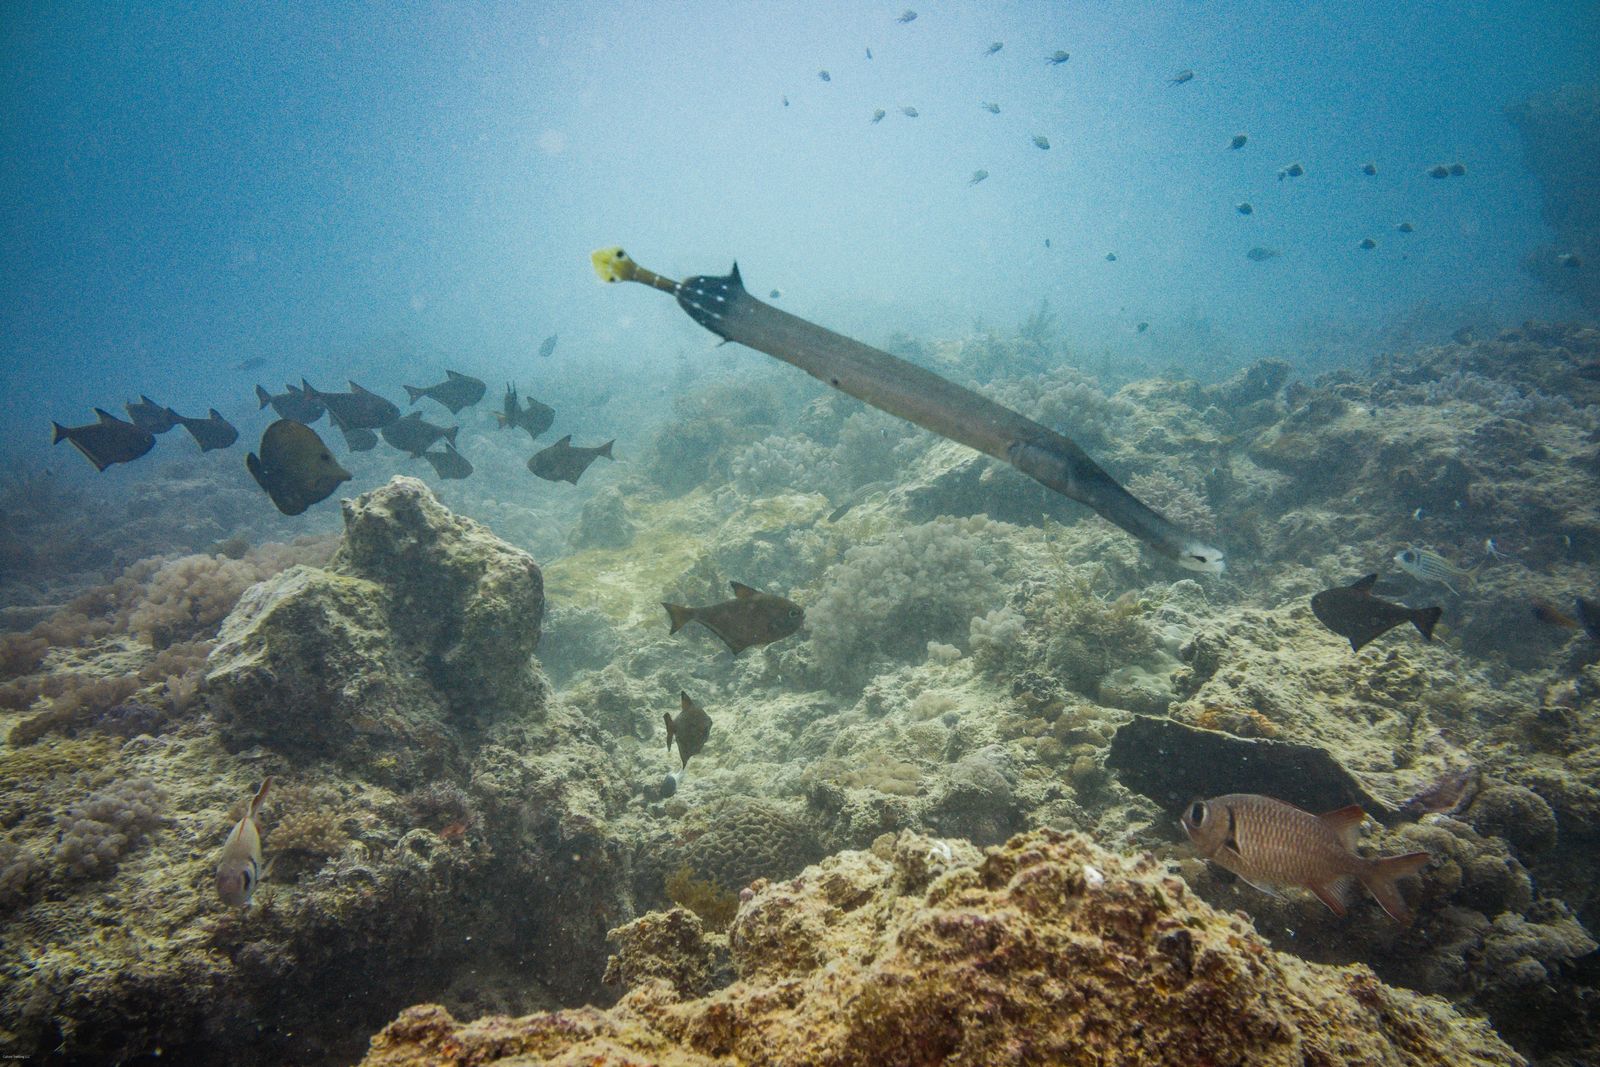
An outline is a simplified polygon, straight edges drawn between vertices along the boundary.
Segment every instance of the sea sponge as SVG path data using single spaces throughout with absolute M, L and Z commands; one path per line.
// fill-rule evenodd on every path
M 162 824 L 166 794 L 150 778 L 136 778 L 98 791 L 82 804 L 69 809 L 62 821 L 60 836 L 52 857 L 63 876 L 72 879 L 86 879 L 103 876 L 114 871 L 120 859 L 139 844 L 148 832 Z
M 686 844 L 682 852 L 684 864 L 695 878 L 710 881 L 725 891 L 737 891 L 760 877 L 779 879 L 791 876 L 820 855 L 817 838 L 808 823 L 777 802 L 750 797 L 735 797 L 699 813 L 698 824 L 706 828 Z
M 853 547 L 824 575 L 818 596 L 806 606 L 813 669 L 819 681 L 841 692 L 858 690 L 888 662 L 912 663 L 920 659 L 930 640 L 949 642 L 967 635 L 973 616 L 990 608 L 1000 595 L 989 520 L 984 515 L 967 518 L 942 518 L 896 531 L 880 539 Z
M 275 853 L 297 852 L 311 858 L 327 858 L 339 855 L 349 842 L 348 834 L 343 830 L 338 812 L 322 808 L 291 810 L 280 817 L 272 830 L 271 845 Z
M 0 914 L 6 913 L 30 901 L 42 883 L 47 872 L 47 866 L 32 849 L 6 837 L 0 840 Z

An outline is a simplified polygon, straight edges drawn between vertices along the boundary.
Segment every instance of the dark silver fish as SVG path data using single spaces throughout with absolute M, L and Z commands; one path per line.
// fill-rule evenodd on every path
M 613 459 L 612 448 L 614 441 L 608 441 L 601 446 L 587 447 L 575 447 L 571 445 L 571 435 L 568 434 L 554 444 L 535 454 L 527 463 L 530 472 L 543 479 L 550 481 L 567 481 L 575 486 L 582 475 L 597 458 Z
M 330 409 L 329 418 L 332 425 L 340 431 L 346 443 L 348 450 L 352 452 L 364 452 L 369 451 L 376 447 L 379 438 L 375 430 L 363 428 L 353 429 L 345 425 L 341 418 Z
M 824 69 L 818 71 L 818 76 L 821 81 L 826 82 L 831 82 L 831 75 L 829 71 Z
M 1250 260 L 1256 262 L 1263 262 L 1281 255 L 1277 250 L 1268 248 L 1261 246 L 1254 246 L 1246 253 L 1246 257 Z
M 1305 172 L 1303 165 L 1298 162 L 1294 162 L 1280 169 L 1278 173 L 1278 178 L 1280 181 L 1286 178 L 1290 178 L 1303 176 Z
M 1377 244 L 1376 240 L 1370 237 L 1364 237 L 1359 243 L 1358 247 L 1364 250 L 1371 250 L 1376 248 Z
M 1238 133 L 1232 138 L 1228 147 L 1231 150 L 1238 150 L 1245 146 L 1248 140 L 1248 135 L 1244 133 Z
M 1370 574 L 1347 586 L 1330 588 L 1311 597 L 1311 608 L 1316 618 L 1331 631 L 1349 640 L 1353 651 L 1358 651 L 1366 644 L 1397 626 L 1410 622 L 1429 642 L 1443 610 L 1437 606 L 1416 609 L 1383 600 L 1371 594 L 1378 576 Z
M 1194 78 L 1194 71 L 1186 69 L 1179 72 L 1169 80 L 1169 84 L 1174 85 L 1184 84 L 1190 81 Z
M 1046 62 L 1050 65 L 1059 65 L 1067 62 L 1070 58 L 1069 52 L 1058 50 L 1050 56 L 1046 58 Z
M 446 441 L 444 450 L 440 452 L 429 451 L 422 453 L 421 457 L 433 467 L 438 477 L 448 480 L 464 479 L 472 474 L 474 469 L 471 463 L 459 454 L 452 441 Z
M 990 102 L 983 102 L 980 106 L 985 110 L 993 114 L 999 114 L 1001 110 L 1000 106 L 996 103 Z
M 124 403 L 125 410 L 133 424 L 153 434 L 165 434 L 178 424 L 173 412 L 168 408 L 153 401 L 142 393 L 139 401 Z
M 403 386 L 413 406 L 421 397 L 428 397 L 442 404 L 453 414 L 480 401 L 486 393 L 486 383 L 474 377 L 447 370 L 446 381 L 426 387 Z
M 237 441 L 239 435 L 238 430 L 221 415 L 215 408 L 209 409 L 207 418 L 201 419 L 184 417 L 168 408 L 169 413 L 175 422 L 184 426 L 201 448 L 202 452 L 229 447 Z
M 804 622 L 804 609 L 793 601 L 732 581 L 733 599 L 702 607 L 693 607 L 663 602 L 671 623 L 670 633 L 675 634 L 691 623 L 698 622 L 721 638 L 735 656 L 748 647 L 772 643 L 796 632 Z
M 262 409 L 270 405 L 279 417 L 301 422 L 309 425 L 321 417 L 326 409 L 321 403 L 291 384 L 286 384 L 284 394 L 272 395 L 257 383 L 255 390 Z
M 1369 176 L 1377 175 L 1378 170 L 1377 165 L 1373 162 L 1368 161 L 1362 164 L 1360 168 L 1363 174 Z
M 96 408 L 98 422 L 76 427 L 65 427 L 53 421 L 53 445 L 66 439 L 101 472 L 113 464 L 130 462 L 148 453 L 155 444 L 155 435 L 133 423 L 119 419 L 102 409 Z
M 555 409 L 529 396 L 523 407 L 514 384 L 508 383 L 502 411 L 494 413 L 500 428 L 521 428 L 526 430 L 533 440 L 554 425 Z
M 458 432 L 458 426 L 442 427 L 423 421 L 420 411 L 411 413 L 384 426 L 380 432 L 384 440 L 393 447 L 408 453 L 414 458 L 419 457 L 438 441 L 443 440 L 453 444 Z
M 547 358 L 551 356 L 556 348 L 558 338 L 558 334 L 552 334 L 541 343 L 539 350 L 539 356 L 543 358 Z
M 1253 213 L 1253 206 L 1248 202 L 1240 202 L 1236 207 L 1236 211 L 1242 215 L 1249 215 Z
M 259 368 L 266 365 L 268 361 L 266 358 L 257 356 L 248 358 L 234 365 L 232 369 L 237 372 L 248 372 Z
M 667 749 L 670 753 L 675 740 L 678 746 L 682 767 L 686 769 L 689 759 L 703 750 L 712 726 L 712 721 L 703 709 L 688 697 L 687 692 L 680 692 L 680 712 L 676 719 L 669 713 L 664 713 Z
M 319 402 L 336 415 L 348 430 L 376 430 L 399 418 L 401 413 L 395 404 L 350 380 L 350 392 L 326 393 L 317 390 L 303 379 L 302 391 L 306 396 Z
M 1003 42 L 993 42 L 985 49 L 984 56 L 991 56 L 1001 51 L 1004 47 Z
M 1048 150 L 1051 144 L 1045 136 L 1036 134 L 1032 136 L 1032 141 L 1035 146 L 1043 150 Z
M 905 24 L 915 21 L 918 16 L 914 10 L 906 9 L 896 20 L 898 23 Z

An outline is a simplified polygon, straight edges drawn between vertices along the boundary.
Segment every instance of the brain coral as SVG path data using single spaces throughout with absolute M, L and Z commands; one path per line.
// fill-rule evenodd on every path
M 690 841 L 683 853 L 683 861 L 696 875 L 734 892 L 760 877 L 782 878 L 791 876 L 820 855 L 817 841 L 810 827 L 781 804 L 749 797 L 734 797 L 700 816 L 710 827 Z
M 907 833 L 869 853 L 842 853 L 796 881 L 766 886 L 742 907 L 729 935 L 736 981 L 704 998 L 690 998 L 635 957 L 629 972 L 642 978 L 611 1010 L 587 1008 L 458 1024 L 439 1006 L 411 1008 L 374 1040 L 364 1067 L 525 1062 L 817 1065 L 1000 1065 L 1069 1063 L 1283 1067 L 1347 1064 L 1483 1067 L 1524 1063 L 1480 1021 L 1458 1015 L 1446 1001 L 1384 986 L 1366 966 L 1324 967 L 1273 951 L 1240 917 L 1212 910 L 1152 860 L 1105 853 L 1080 835 L 1035 830 L 984 854 Z

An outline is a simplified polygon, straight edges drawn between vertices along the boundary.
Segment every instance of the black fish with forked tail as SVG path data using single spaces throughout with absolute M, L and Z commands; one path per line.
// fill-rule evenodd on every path
M 675 634 L 691 623 L 698 622 L 721 639 L 735 656 L 748 647 L 769 644 L 795 633 L 804 622 L 804 610 L 799 604 L 780 596 L 764 592 L 735 581 L 730 583 L 735 595 L 733 599 L 697 608 L 663 601 L 671 623 L 670 633 Z
M 168 407 L 167 411 L 175 423 L 184 426 L 200 447 L 202 452 L 230 447 L 238 440 L 239 431 L 214 408 L 209 409 L 207 418 L 193 418 L 182 416 Z
M 97 422 L 75 427 L 66 427 L 56 422 L 52 423 L 53 431 L 52 444 L 58 444 L 64 440 L 68 441 L 101 472 L 113 464 L 130 462 L 148 453 L 155 445 L 155 436 L 149 431 L 131 422 L 124 421 L 101 409 L 96 408 Z
M 1334 587 L 1315 594 L 1311 599 L 1311 608 L 1316 618 L 1331 631 L 1349 640 L 1353 651 L 1358 651 L 1366 644 L 1397 626 L 1410 622 L 1429 642 L 1442 612 L 1441 607 L 1412 608 L 1378 598 L 1371 593 L 1378 575 L 1370 574 L 1347 586 Z
M 728 276 L 696 276 L 679 283 L 638 266 L 621 248 L 606 248 L 592 254 L 593 267 L 604 282 L 634 280 L 673 294 L 682 308 L 701 325 L 726 340 L 740 343 L 796 366 L 837 389 L 889 413 L 1009 463 L 1046 486 L 1084 504 L 1163 555 L 1192 570 L 1216 574 L 1223 569 L 1223 553 L 1174 524 L 1134 497 L 1073 441 L 1024 416 L 921 367 L 797 317 L 758 300 L 745 290 L 736 264 Z
M 598 457 L 613 459 L 612 448 L 614 441 L 607 441 L 603 445 L 591 447 L 576 447 L 571 444 L 571 435 L 569 434 L 536 454 L 526 463 L 530 472 L 547 481 L 566 481 L 576 486 L 580 477 Z
M 255 390 L 260 408 L 264 409 L 270 405 L 279 417 L 309 425 L 317 421 L 326 410 L 323 404 L 292 384 L 286 384 L 284 393 L 273 395 L 257 383 Z

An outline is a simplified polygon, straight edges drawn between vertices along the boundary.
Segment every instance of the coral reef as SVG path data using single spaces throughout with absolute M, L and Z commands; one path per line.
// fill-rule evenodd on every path
M 814 1064 L 984 1064 L 1093 1061 L 1185 1065 L 1205 1063 L 1519 1065 L 1523 1060 L 1479 1022 L 1456 1014 L 1448 1003 L 1385 986 L 1365 967 L 1320 967 L 1272 950 L 1240 918 L 1211 910 L 1149 857 L 1128 859 L 1098 849 L 1081 836 L 1035 831 L 985 854 L 908 833 L 867 853 L 837 855 L 792 882 L 765 885 L 741 908 L 729 936 L 736 981 L 715 993 L 696 995 L 693 982 L 714 964 L 714 948 L 699 945 L 683 920 L 655 920 L 648 948 L 633 933 L 616 975 L 637 981 L 617 1006 L 459 1024 L 438 1007 L 411 1008 L 374 1039 L 364 1067 L 540 1061 Z
M 945 519 L 919 524 L 849 550 L 842 561 L 827 572 L 815 597 L 806 604 L 813 673 L 821 683 L 844 692 L 860 688 L 888 662 L 914 660 L 930 640 L 966 639 L 973 617 L 992 608 L 999 595 L 996 552 L 989 540 L 992 524 L 984 518 Z

